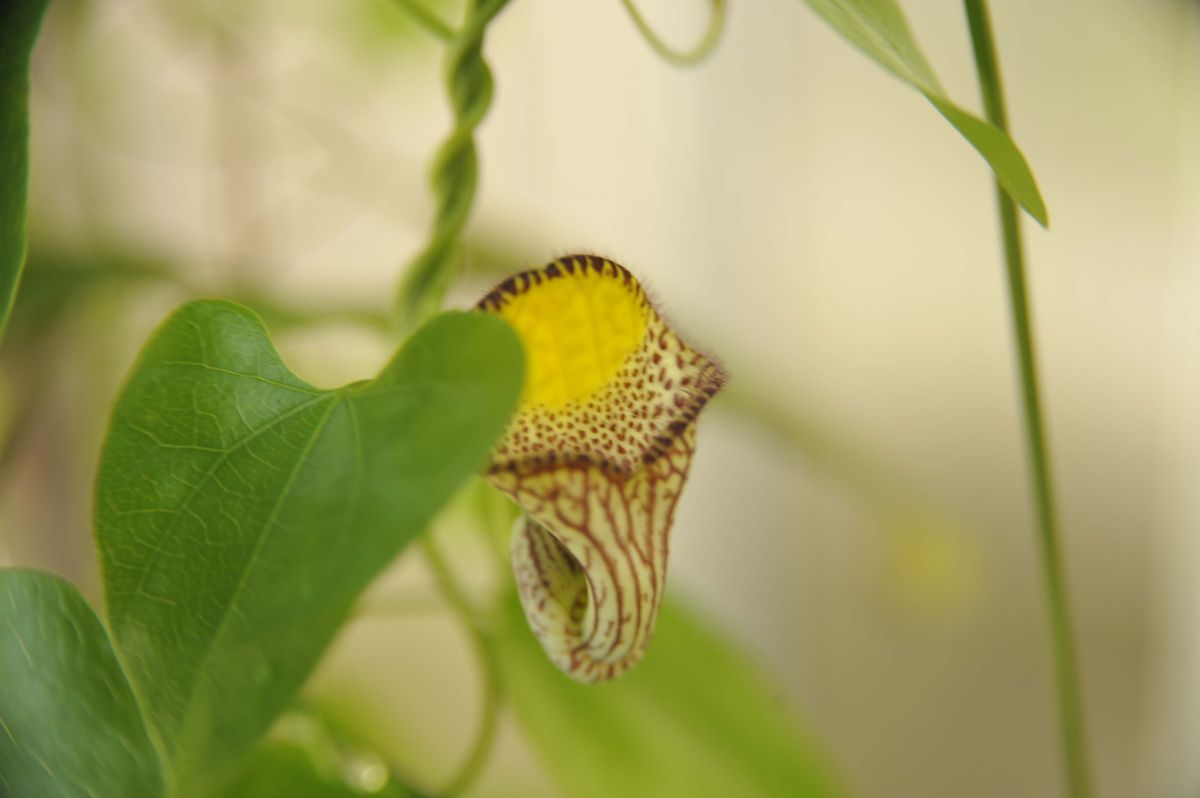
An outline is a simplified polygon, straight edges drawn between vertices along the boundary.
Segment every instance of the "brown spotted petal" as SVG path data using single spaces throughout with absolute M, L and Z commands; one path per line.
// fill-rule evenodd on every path
M 513 498 L 526 513 L 512 539 L 512 556 L 519 593 L 528 621 L 552 661 L 577 680 L 596 681 L 616 677 L 637 662 L 649 642 L 665 582 L 670 528 L 694 450 L 696 416 L 725 381 L 720 367 L 682 341 L 659 316 L 631 274 L 617 263 L 594 256 L 571 256 L 507 280 L 481 300 L 479 308 L 509 320 L 526 349 L 526 387 L 517 413 L 494 452 L 487 474 L 490 482 Z

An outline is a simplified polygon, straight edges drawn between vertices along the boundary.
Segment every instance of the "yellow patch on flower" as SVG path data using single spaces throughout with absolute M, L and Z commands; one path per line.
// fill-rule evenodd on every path
M 611 382 L 627 359 L 640 344 L 645 332 L 648 308 L 627 285 L 589 269 L 569 279 L 546 279 L 534 290 L 513 295 L 498 311 L 517 331 L 527 350 L 527 375 L 522 402 L 556 408 L 587 398 Z
M 516 330 L 526 349 L 527 384 L 517 414 L 493 453 L 488 473 L 491 482 L 513 498 L 527 514 L 513 538 L 512 553 L 519 591 L 526 616 L 550 658 L 572 677 L 588 682 L 612 678 L 637 663 L 649 642 L 665 582 L 668 538 L 675 507 L 690 467 L 697 414 L 725 381 L 718 365 L 683 342 L 656 312 L 634 277 L 620 265 L 600 257 L 575 255 L 505 280 L 479 303 L 479 308 L 507 319 Z

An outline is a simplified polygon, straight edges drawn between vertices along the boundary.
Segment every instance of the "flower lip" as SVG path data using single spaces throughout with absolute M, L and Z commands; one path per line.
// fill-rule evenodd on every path
M 569 255 L 539 269 L 526 271 L 505 280 L 480 301 L 477 308 L 503 317 L 513 324 L 526 349 L 529 379 L 518 412 L 488 465 L 489 474 L 505 471 L 526 475 L 554 469 L 596 467 L 613 474 L 632 474 L 664 455 L 725 381 L 724 371 L 711 359 L 684 343 L 659 315 L 634 276 L 620 264 L 594 255 Z

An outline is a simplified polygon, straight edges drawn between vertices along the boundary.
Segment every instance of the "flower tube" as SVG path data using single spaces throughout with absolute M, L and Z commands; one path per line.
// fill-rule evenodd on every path
M 587 682 L 611 679 L 637 663 L 649 643 L 665 583 L 670 529 L 694 450 L 696 416 L 726 380 L 720 366 L 685 343 L 659 315 L 631 273 L 619 264 L 597 256 L 574 255 L 507 279 L 482 299 L 478 308 L 506 319 L 515 328 L 526 350 L 526 382 L 517 412 L 493 453 L 488 469 L 488 481 L 515 500 L 525 513 L 512 537 L 511 554 L 520 598 L 529 623 L 550 659 L 571 677 Z

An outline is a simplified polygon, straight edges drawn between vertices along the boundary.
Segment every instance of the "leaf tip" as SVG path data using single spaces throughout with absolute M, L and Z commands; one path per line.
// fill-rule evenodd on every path
M 1022 205 L 1032 218 L 1045 230 L 1049 230 L 1050 223 L 1047 209 L 1039 193 L 1034 195 L 1032 203 Z

